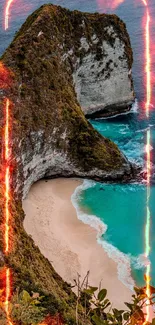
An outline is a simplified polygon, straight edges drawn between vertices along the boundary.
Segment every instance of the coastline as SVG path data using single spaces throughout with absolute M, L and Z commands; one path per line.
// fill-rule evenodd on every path
M 66 281 L 73 284 L 73 279 L 77 279 L 77 272 L 81 275 L 82 280 L 88 271 L 90 271 L 89 284 L 93 286 L 98 286 L 101 280 L 101 287 L 106 288 L 108 292 L 108 297 L 113 304 L 113 307 L 120 308 L 124 308 L 124 302 L 131 300 L 132 291 L 128 288 L 118 279 L 117 270 L 117 265 L 107 254 L 101 246 L 97 242 L 97 238 L 96 230 L 79 220 L 77 217 L 76 211 L 71 201 L 71 197 L 75 190 L 82 182 L 77 179 L 55 179 L 51 180 L 42 180 L 34 184 L 31 188 L 27 197 L 23 202 L 23 208 L 25 212 L 24 227 L 27 233 L 32 236 L 35 243 L 40 249 L 43 255 L 49 259 L 58 274 Z

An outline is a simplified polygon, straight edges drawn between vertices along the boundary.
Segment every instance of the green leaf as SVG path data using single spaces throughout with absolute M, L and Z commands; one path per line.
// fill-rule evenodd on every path
M 107 316 L 108 320 L 113 321 L 114 320 L 114 316 L 110 313 L 107 313 Z
M 133 305 L 130 303 L 125 302 L 125 304 L 132 312 L 133 308 Z
M 116 317 L 117 317 L 121 316 L 124 312 L 124 310 L 118 310 L 115 308 L 113 309 L 112 309 L 115 316 Z
M 87 289 L 85 289 L 82 291 L 88 294 L 93 295 L 94 293 L 98 288 L 96 287 L 91 287 L 91 286 Z
M 112 304 L 109 302 L 108 303 L 104 305 L 104 309 L 105 309 Z
M 98 299 L 99 301 L 103 301 L 107 294 L 107 290 L 106 289 L 102 289 L 98 294 Z
M 130 315 L 130 313 L 126 312 L 126 314 L 125 312 L 123 316 L 124 320 L 128 321 L 127 320 L 129 319 Z M 155 325 L 155 324 L 154 323 L 154 325 Z
M 109 299 L 105 299 L 104 301 L 104 305 L 105 305 L 110 302 Z
M 99 288 L 97 287 L 95 287 L 89 286 L 89 289 L 94 292 Z
M 22 299 L 24 302 L 28 302 L 32 299 L 31 298 L 28 292 L 24 290 L 23 290 L 22 295 Z
M 97 325 L 108 325 L 108 322 L 106 321 L 101 320 L 100 317 L 99 317 L 96 315 L 95 314 L 92 318 L 92 319 L 95 323 Z

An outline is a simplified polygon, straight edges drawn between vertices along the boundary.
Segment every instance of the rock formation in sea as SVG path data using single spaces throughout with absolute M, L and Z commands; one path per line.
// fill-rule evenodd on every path
M 4 108 L 7 97 L 10 101 L 10 123 L 9 127 L 11 151 L 10 161 L 12 176 L 10 180 L 11 194 L 11 214 L 10 237 L 12 250 L 8 256 L 1 257 L 1 264 L 6 263 L 13 271 L 13 288 L 25 289 L 40 292 L 48 297 L 50 312 L 51 304 L 59 312 L 74 317 L 70 299 L 74 301 L 75 308 L 75 296 L 71 293 L 70 289 L 55 272 L 52 266 L 42 255 L 32 240 L 25 232 L 22 224 L 24 216 L 22 208 L 22 198 L 26 196 L 32 184 L 39 179 L 47 177 L 85 177 L 100 180 L 109 180 L 116 181 L 132 177 L 133 170 L 132 166 L 116 145 L 95 131 L 85 116 L 102 110 L 111 114 L 121 112 L 130 106 L 134 98 L 131 74 L 132 58 L 132 52 L 128 35 L 124 24 L 116 15 L 94 14 L 89 14 L 76 11 L 72 12 L 59 6 L 45 5 L 32 14 L 26 21 L 3 56 L 1 62 L 11 76 L 0 82 L 1 87 L 0 92 L 1 107 L 0 111 L 1 129 L 3 131 L 5 122 Z M 1 230 L 0 250 L 4 251 L 3 235 L 4 231 L 3 200 L 4 196 L 3 187 L 3 181 L 1 191 L 2 195 L 1 210 Z M 2 141 L 1 152 L 1 171 L 3 171 L 4 143 L 4 133 L 1 132 Z

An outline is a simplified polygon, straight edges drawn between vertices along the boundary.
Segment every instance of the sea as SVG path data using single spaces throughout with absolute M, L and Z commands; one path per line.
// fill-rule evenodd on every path
M 78 218 L 84 222 L 97 229 L 97 239 L 98 243 L 117 264 L 118 278 L 127 286 L 132 289 L 134 285 L 139 286 L 143 286 L 145 282 L 144 279 L 147 264 L 151 262 L 151 282 L 155 287 L 155 178 L 153 174 L 153 170 L 155 163 L 155 67 L 155 0 L 148 0 L 149 9 L 151 18 L 150 25 L 150 35 L 151 73 L 152 96 L 150 108 L 150 117 L 146 119 L 145 110 L 146 88 L 146 76 L 145 37 L 146 9 L 142 0 L 53 0 L 53 4 L 59 5 L 73 10 L 75 9 L 86 12 L 115 13 L 125 22 L 130 36 L 134 57 L 133 69 L 132 69 L 136 99 L 131 111 L 127 114 L 118 115 L 112 118 L 96 120 L 90 120 L 95 129 L 99 131 L 102 135 L 109 138 L 114 141 L 128 158 L 131 161 L 141 166 L 145 172 L 146 168 L 146 146 L 147 130 L 150 129 L 151 133 L 151 165 L 152 171 L 149 206 L 151 218 L 150 237 L 150 243 L 151 251 L 148 259 L 145 255 L 145 240 L 144 236 L 145 230 L 147 211 L 147 190 L 146 181 L 144 180 L 130 184 L 111 184 L 97 183 L 86 179 L 83 184 L 76 189 L 72 196 L 72 201 L 77 211 Z M 14 0 L 11 7 L 9 24 L 9 28 L 5 33 L 4 28 L 4 10 L 6 1 L 0 0 L 0 54 L 1 56 L 11 42 L 15 34 L 30 13 L 45 3 L 45 0 Z

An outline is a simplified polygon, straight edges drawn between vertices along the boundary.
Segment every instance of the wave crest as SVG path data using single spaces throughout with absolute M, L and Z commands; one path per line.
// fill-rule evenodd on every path
M 80 196 L 82 191 L 87 189 L 93 186 L 95 186 L 96 183 L 93 181 L 84 180 L 83 184 L 77 187 L 71 197 L 71 199 L 72 203 L 76 210 L 78 219 L 82 221 L 84 223 L 89 225 L 97 231 L 97 240 L 98 244 L 102 245 L 103 248 L 110 258 L 114 260 L 117 264 L 117 268 L 118 278 L 122 283 L 132 290 L 135 285 L 135 283 L 131 275 L 131 259 L 129 255 L 123 253 L 111 244 L 104 240 L 102 236 L 107 230 L 108 226 L 96 216 L 94 215 L 90 215 L 82 211 L 79 204 Z

